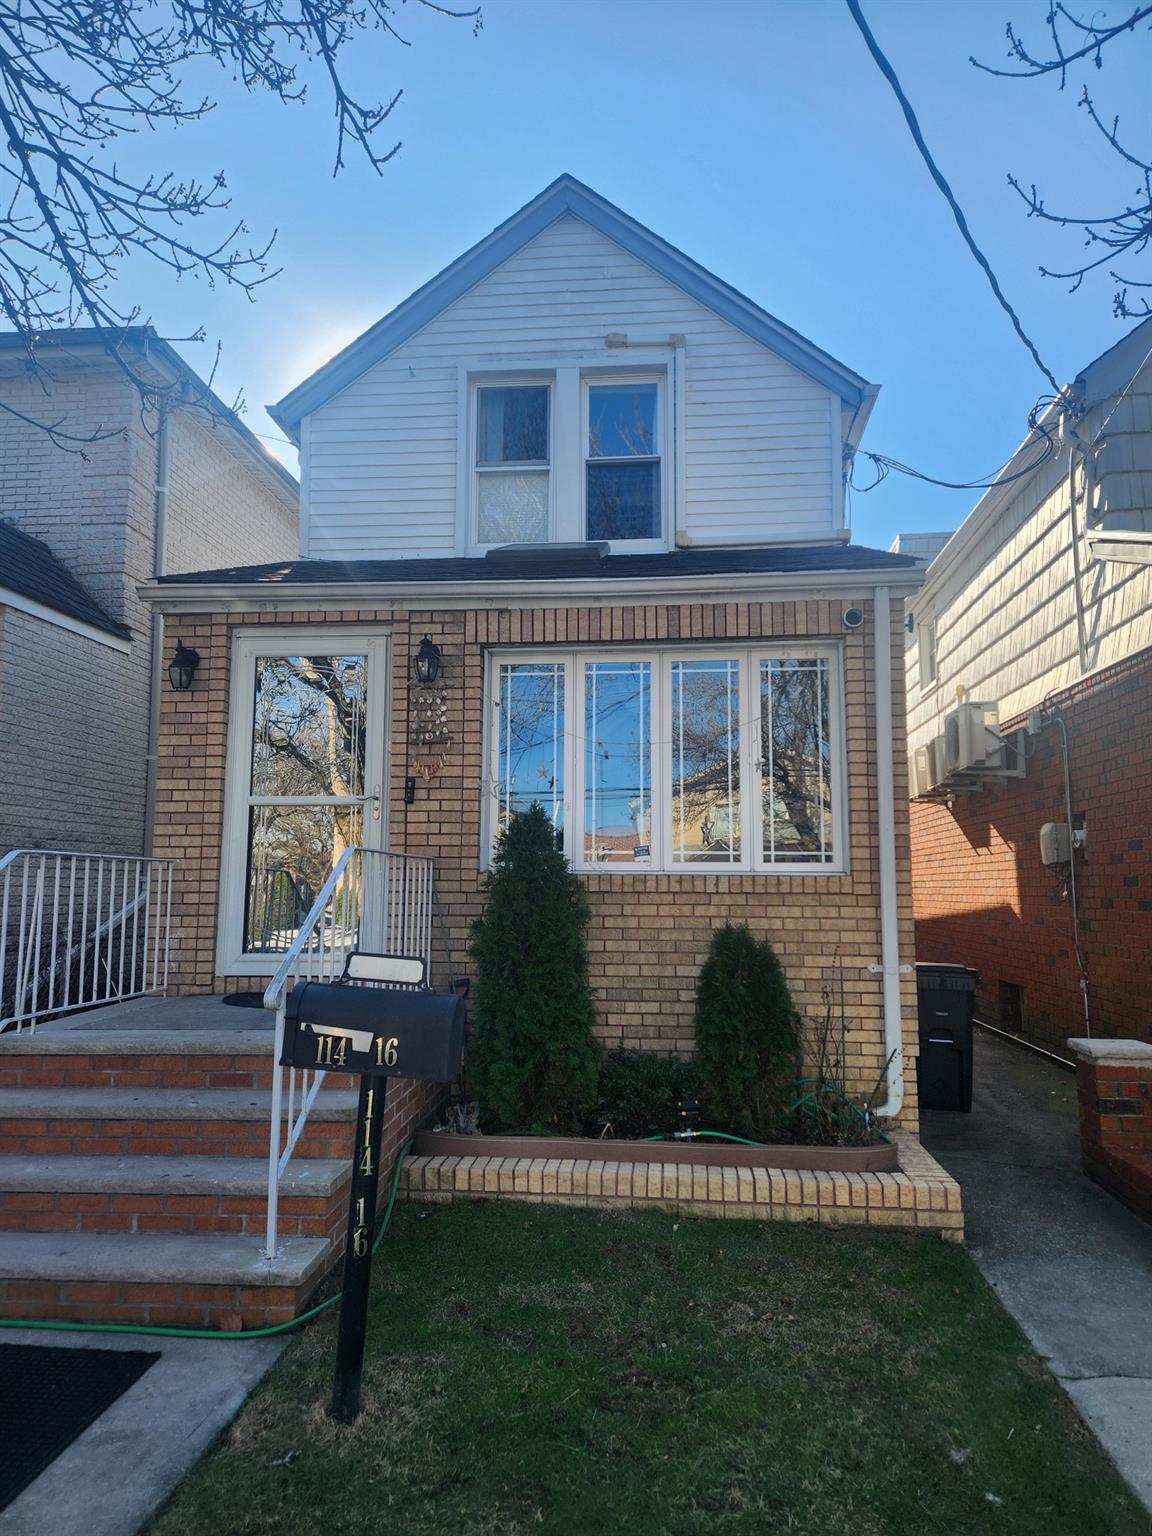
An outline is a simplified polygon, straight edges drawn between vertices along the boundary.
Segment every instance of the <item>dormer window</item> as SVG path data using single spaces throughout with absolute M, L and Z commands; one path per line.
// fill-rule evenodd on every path
M 542 542 L 549 538 L 550 388 L 546 383 L 483 386 L 476 390 L 476 482 L 477 542 L 483 545 Z
M 662 535 L 658 381 L 654 378 L 618 380 L 609 383 L 586 381 L 586 537 L 590 540 L 657 540 Z

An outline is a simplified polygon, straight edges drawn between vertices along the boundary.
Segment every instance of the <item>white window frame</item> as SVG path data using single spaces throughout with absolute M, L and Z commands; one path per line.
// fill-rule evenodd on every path
M 630 459 L 592 459 L 589 453 L 590 439 L 590 392 L 596 386 L 654 385 L 657 391 L 655 415 L 656 452 L 653 456 L 659 465 L 658 533 L 652 538 L 608 541 L 613 552 L 645 553 L 666 551 L 669 546 L 669 485 L 671 464 L 668 448 L 671 437 L 668 427 L 668 399 L 667 374 L 651 370 L 589 368 L 581 371 L 580 406 L 580 540 L 588 541 L 587 469 L 590 463 L 629 463 Z
M 255 660 L 260 655 L 325 654 L 365 654 L 369 657 L 368 732 L 365 743 L 365 765 L 363 837 L 366 847 L 387 847 L 389 709 L 390 705 L 390 635 L 387 631 L 355 629 L 314 629 L 305 626 L 291 629 L 237 630 L 233 636 L 230 677 L 230 694 L 216 950 L 216 974 L 222 976 L 270 976 L 282 956 L 244 952 L 244 923 L 248 861 L 248 813 L 255 693 L 250 684 Z M 300 797 L 302 803 L 329 804 L 332 797 Z M 373 818 L 369 805 L 379 788 L 379 818 Z M 259 797 L 271 801 L 282 797 Z
M 790 644 L 743 642 L 705 647 L 627 646 L 564 648 L 499 648 L 488 652 L 487 669 L 481 863 L 489 868 L 499 817 L 499 667 L 511 663 L 564 663 L 563 811 L 565 852 L 573 868 L 582 872 L 633 876 L 769 874 L 775 876 L 843 875 L 849 871 L 846 742 L 842 645 L 837 642 Z M 763 660 L 828 660 L 828 732 L 832 795 L 832 859 L 826 862 L 791 860 L 768 864 L 763 855 L 763 768 L 760 761 L 760 671 Z M 739 659 L 741 823 L 741 857 L 731 863 L 673 862 L 671 816 L 673 756 L 671 725 L 672 668 L 675 661 L 725 661 Z M 652 857 L 649 863 L 588 862 L 584 859 L 585 729 L 585 663 L 651 661 L 652 779 Z
M 588 543 L 586 515 L 587 384 L 655 381 L 658 388 L 658 433 L 662 524 L 659 538 L 609 541 L 611 553 L 663 553 L 675 547 L 683 480 L 682 370 L 672 349 L 652 347 L 549 356 L 484 358 L 461 361 L 458 370 L 457 479 L 458 491 L 456 552 L 462 556 L 483 556 L 496 545 L 478 542 L 477 449 L 478 391 L 485 386 L 550 384 L 549 441 L 549 509 L 547 543 Z
M 481 542 L 479 534 L 479 482 L 484 474 L 514 472 L 519 469 L 529 473 L 546 473 L 548 489 L 545 532 L 547 542 L 555 539 L 556 510 L 555 468 L 556 414 L 556 379 L 551 371 L 542 372 L 480 373 L 471 376 L 468 383 L 468 417 L 467 444 L 469 493 L 468 498 L 468 545 L 472 552 L 482 554 L 501 545 Z M 479 395 L 484 388 L 546 387 L 548 391 L 548 456 L 546 464 L 504 463 L 481 466 L 478 461 L 479 431 Z
M 935 615 L 927 615 L 917 620 L 916 624 L 918 657 L 918 677 L 919 685 L 922 690 L 928 690 L 936 686 L 938 679 L 937 630 Z

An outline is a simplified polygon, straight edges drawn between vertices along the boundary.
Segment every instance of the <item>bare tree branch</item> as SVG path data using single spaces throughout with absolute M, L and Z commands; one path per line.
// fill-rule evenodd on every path
M 301 73 L 312 66 L 329 90 L 336 121 L 335 174 L 346 164 L 346 146 L 353 145 L 378 173 L 400 147 L 377 137 L 401 99 L 399 90 L 378 101 L 362 101 L 344 81 L 343 63 L 353 45 L 373 30 L 408 47 L 395 28 L 393 0 L 162 0 L 145 7 L 128 0 L 0 0 L 0 320 L 22 337 L 30 364 L 38 367 L 36 339 L 46 332 L 83 323 L 107 336 L 107 353 L 140 392 L 144 410 L 163 403 L 164 387 L 137 367 L 121 344 L 127 328 L 140 322 L 140 310 L 115 299 L 117 285 L 131 259 L 144 255 L 176 274 L 240 288 L 251 297 L 277 273 L 269 258 L 276 231 L 255 240 L 230 209 L 224 172 L 186 180 L 163 168 L 135 174 L 121 167 L 114 150 L 122 135 L 201 120 L 217 107 L 215 99 L 185 90 L 184 74 L 212 60 L 246 91 L 268 93 L 286 104 L 304 101 L 308 84 Z M 482 24 L 479 8 L 459 10 L 428 0 L 416 2 L 438 16 Z M 68 437 L 55 423 L 39 422 L 62 446 Z

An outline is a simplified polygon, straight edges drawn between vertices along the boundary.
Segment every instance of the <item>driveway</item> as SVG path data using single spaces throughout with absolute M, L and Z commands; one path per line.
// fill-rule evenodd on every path
M 1085 1177 L 1080 1170 L 1075 1075 L 1039 1057 L 977 1029 L 972 1114 L 926 1111 L 921 1129 L 924 1145 L 962 1185 L 969 1252 L 1008 1309 L 1065 1387 L 1131 1485 L 1152 1510 L 1152 1225 L 1143 1222 Z

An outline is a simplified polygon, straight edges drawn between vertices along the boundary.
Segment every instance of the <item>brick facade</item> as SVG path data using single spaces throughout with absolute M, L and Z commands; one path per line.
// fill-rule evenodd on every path
M 0 398 L 34 420 L 63 420 L 75 436 L 112 432 L 78 453 L 56 446 L 43 430 L 0 411 L 0 516 L 49 546 L 113 619 L 132 628 L 133 641 L 127 654 L 33 616 L 0 606 L 0 854 L 13 847 L 45 847 L 134 854 L 143 850 L 149 724 L 152 614 L 136 592 L 154 573 L 158 442 L 155 419 L 142 420 L 139 397 L 127 378 L 107 362 L 53 357 L 44 374 L 29 374 L 21 361 L 6 359 L 0 367 Z M 296 555 L 297 507 L 286 486 L 273 489 L 271 471 L 243 463 L 226 429 L 205 415 L 176 410 L 171 419 L 170 485 L 166 569 L 173 573 L 229 561 L 259 562 Z
M 990 784 L 980 792 L 957 794 L 950 805 L 913 801 L 911 814 L 916 952 L 919 961 L 958 961 L 980 971 L 977 1016 L 1064 1056 L 1068 1037 L 1085 1035 L 1083 1002 L 1075 950 L 1068 865 L 1043 866 L 1039 850 L 1040 826 L 1067 817 L 1059 730 L 1049 723 L 1029 744 L 1026 778 Z M 1152 835 L 1146 821 L 1152 793 L 1152 651 L 1145 651 L 1051 697 L 1046 714 L 1058 709 L 1068 732 L 1074 825 L 1087 828 L 1086 853 L 1077 856 L 1076 873 L 1092 1035 L 1152 1040 L 1152 1014 L 1143 967 L 1152 946 Z M 1023 721 L 1005 721 L 1009 730 Z
M 822 1010 L 821 992 L 842 965 L 849 1027 L 848 1061 L 853 1087 L 870 1092 L 884 1065 L 881 981 L 866 968 L 880 957 L 870 597 L 863 592 L 829 601 L 449 610 L 371 610 L 232 612 L 180 617 L 179 631 L 203 658 L 191 692 L 164 695 L 155 851 L 180 858 L 174 902 L 173 982 L 182 993 L 252 987 L 255 980 L 215 975 L 231 643 L 234 632 L 265 626 L 376 625 L 393 634 L 387 846 L 398 851 L 432 856 L 456 970 L 464 969 L 469 924 L 483 906 L 480 863 L 484 661 L 487 648 L 500 646 L 824 639 L 843 640 L 848 778 L 850 873 L 841 875 L 595 874 L 585 876 L 591 901 L 590 957 L 605 1042 L 672 1051 L 692 1050 L 694 984 L 714 928 L 728 920 L 747 922 L 776 946 L 800 1007 L 813 1016 Z M 426 631 L 443 649 L 451 738 L 442 768 L 426 781 L 419 776 L 414 804 L 403 804 L 403 778 L 427 762 L 427 754 L 409 753 L 409 659 Z M 898 809 L 905 803 L 902 608 L 898 598 L 892 604 L 893 740 L 896 774 L 901 959 L 912 959 L 908 827 Z M 906 1069 L 915 1067 L 915 993 L 910 979 L 903 983 Z M 865 609 L 866 626 L 845 636 L 839 615 L 850 605 Z M 909 1069 L 904 1124 L 915 1129 L 915 1073 Z
M 1152 1218 L 1152 1045 L 1130 1040 L 1112 1042 L 1075 1037 L 1068 1042 L 1077 1058 L 1078 1102 L 1084 1172 L 1143 1217 Z

